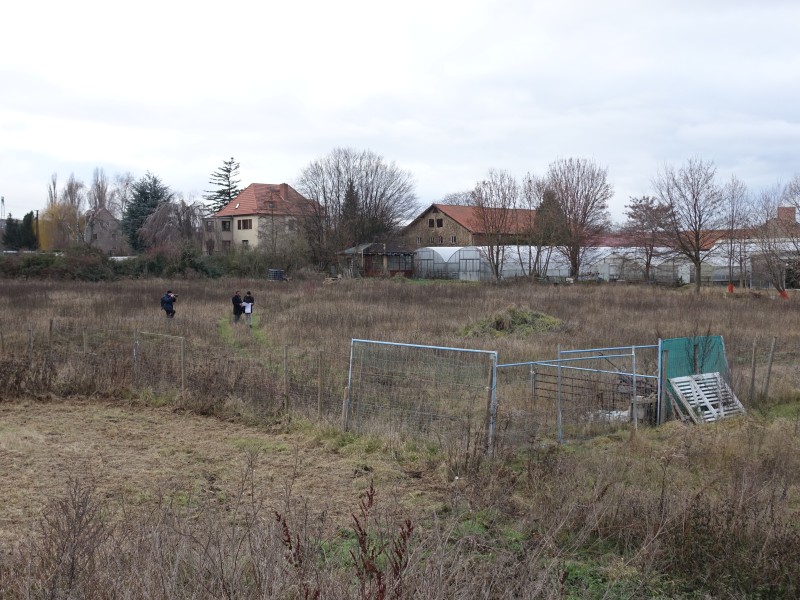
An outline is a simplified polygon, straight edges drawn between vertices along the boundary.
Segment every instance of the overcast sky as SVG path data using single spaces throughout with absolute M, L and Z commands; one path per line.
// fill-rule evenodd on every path
M 394 3 L 366 0 L 213 3 L 165 0 L 122 3 L 30 0 L 3 5 L 0 33 L 0 192 L 14 217 L 45 206 L 50 175 L 57 172 L 60 186 L 71 173 L 89 184 L 95 167 L 102 167 L 108 176 L 130 171 L 137 179 L 149 171 L 187 198 L 202 196 L 211 173 L 231 156 L 241 163 L 241 184 L 296 182 L 303 167 L 339 146 L 371 150 L 413 174 L 421 207 L 440 200 L 446 194 L 471 189 L 491 168 L 505 169 L 520 179 L 527 171 L 539 176 L 558 158 L 583 157 L 605 168 L 616 193 L 609 208 L 618 222 L 630 197 L 652 193 L 651 179 L 666 164 L 678 166 L 692 156 L 715 162 L 721 182 L 734 174 L 754 191 L 790 179 L 800 171 L 800 2 L 766 0 L 574 1 L 408 0 Z

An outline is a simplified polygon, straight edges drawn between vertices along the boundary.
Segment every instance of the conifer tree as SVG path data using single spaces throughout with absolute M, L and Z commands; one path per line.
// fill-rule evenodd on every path
M 140 231 L 146 220 L 156 209 L 161 202 L 170 202 L 174 195 L 170 188 L 166 185 L 155 175 L 148 173 L 132 185 L 132 198 L 128 204 L 121 224 L 123 232 L 127 235 L 131 249 L 137 252 L 145 251 L 145 245 L 140 236 Z
M 211 190 L 206 190 L 203 198 L 210 203 L 210 209 L 215 213 L 219 211 L 239 194 L 241 190 L 237 185 L 241 182 L 238 178 L 239 174 L 239 164 L 232 156 L 231 159 L 223 162 L 222 166 L 218 170 L 211 174 L 209 183 L 217 189 Z

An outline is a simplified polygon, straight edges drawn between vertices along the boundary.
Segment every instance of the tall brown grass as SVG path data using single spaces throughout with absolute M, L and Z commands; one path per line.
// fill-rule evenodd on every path
M 391 490 L 376 489 L 353 506 L 352 526 L 331 528 L 312 506 L 289 502 L 278 515 L 265 511 L 249 461 L 243 467 L 241 490 L 221 507 L 200 497 L 188 506 L 174 506 L 166 500 L 146 515 L 100 498 L 90 481 L 75 481 L 46 509 L 24 548 L 0 563 L 0 593 L 6 597 L 303 598 L 473 598 L 650 597 L 789 598 L 798 595 L 800 536 L 800 448 L 797 419 L 767 416 L 775 404 L 796 402 L 800 375 L 795 367 L 800 325 L 797 299 L 782 301 L 769 295 L 706 290 L 698 297 L 679 290 L 619 285 L 543 286 L 523 282 L 489 286 L 467 284 L 353 280 L 327 285 L 314 281 L 271 283 L 259 281 L 150 281 L 101 284 L 5 282 L 0 304 L 4 347 L 0 379 L 9 395 L 130 393 L 129 364 L 122 358 L 105 361 L 82 354 L 84 330 L 123 332 L 130 344 L 135 330 L 188 338 L 193 361 L 189 376 L 202 391 L 183 403 L 199 412 L 259 420 L 255 405 L 271 415 L 280 414 L 285 403 L 282 366 L 286 346 L 292 363 L 315 375 L 323 356 L 329 421 L 334 423 L 352 337 L 495 350 L 508 362 L 552 358 L 556 349 L 655 343 L 657 338 L 707 334 L 724 336 L 735 389 L 751 410 L 747 418 L 700 428 L 675 422 L 631 437 L 626 431 L 570 446 L 498 447 L 492 456 L 476 450 L 480 443 L 445 445 L 422 461 L 402 447 L 392 447 L 393 456 L 407 472 L 436 479 L 441 501 L 435 513 L 406 512 L 390 500 Z M 526 337 L 460 337 L 464 327 L 511 306 L 529 308 L 563 320 L 562 328 Z M 227 325 L 233 289 L 252 289 L 260 322 L 255 332 Z M 248 377 L 265 381 L 262 403 L 235 403 L 233 384 Z M 159 312 L 158 297 L 168 287 L 179 293 L 176 319 L 168 320 Z M 307 403 L 305 414 L 314 417 L 317 386 L 313 377 L 294 401 Z M 54 346 L 78 357 L 83 367 L 55 367 Z M 769 397 L 749 398 L 754 343 L 756 392 L 762 391 L 771 367 Z M 160 349 L 163 364 L 177 351 L 166 342 Z M 770 366 L 768 352 L 774 337 L 777 348 Z

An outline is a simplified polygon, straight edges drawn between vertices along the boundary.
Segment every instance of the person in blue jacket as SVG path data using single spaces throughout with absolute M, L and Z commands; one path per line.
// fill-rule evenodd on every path
M 173 318 L 175 314 L 174 304 L 177 300 L 177 296 L 170 289 L 161 297 L 161 308 L 165 311 L 168 318 Z

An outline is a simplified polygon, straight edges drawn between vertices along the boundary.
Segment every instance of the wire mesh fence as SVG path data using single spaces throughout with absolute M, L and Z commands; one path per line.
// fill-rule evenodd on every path
M 497 357 L 495 352 L 488 351 L 393 343 L 370 340 L 352 340 L 348 392 L 343 418 L 345 429 L 352 429 L 364 433 L 378 433 L 401 439 L 420 436 L 437 439 L 459 437 L 486 428 L 487 444 L 491 442 L 495 415 L 494 373 Z
M 555 360 L 498 365 L 498 388 L 500 392 L 498 415 L 499 431 L 511 445 L 535 443 L 545 439 L 582 439 L 611 431 L 632 423 L 657 423 L 659 345 L 560 351 Z

